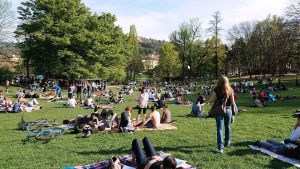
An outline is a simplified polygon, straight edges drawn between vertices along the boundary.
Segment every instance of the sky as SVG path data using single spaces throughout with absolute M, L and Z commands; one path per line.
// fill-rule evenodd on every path
M 285 9 L 291 0 L 82 0 L 82 2 L 94 12 L 100 14 L 104 12 L 108 12 L 116 15 L 117 19 L 116 24 L 122 27 L 124 33 L 128 33 L 131 25 L 135 25 L 136 27 L 138 36 L 162 40 L 169 40 L 169 36 L 173 31 L 178 30 L 179 25 L 184 22 L 194 18 L 198 18 L 201 24 L 202 30 L 202 37 L 205 38 L 210 36 L 209 32 L 205 30 L 210 26 L 208 24 L 211 19 L 213 14 L 217 11 L 221 12 L 222 21 L 220 25 L 222 27 L 221 38 L 226 40 L 226 32 L 234 25 L 244 21 L 253 21 L 265 19 L 269 14 L 274 15 L 283 15 Z M 13 5 L 13 9 L 16 10 L 22 0 L 11 0 Z

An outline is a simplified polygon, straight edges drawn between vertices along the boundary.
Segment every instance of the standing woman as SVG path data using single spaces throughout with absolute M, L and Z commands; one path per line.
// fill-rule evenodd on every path
M 222 104 L 222 100 L 226 98 L 227 98 L 225 115 L 214 117 L 216 118 L 217 130 L 217 140 L 218 148 L 217 152 L 219 153 L 223 153 L 223 150 L 224 146 L 229 148 L 230 144 L 231 131 L 230 127 L 232 116 L 232 111 L 231 106 L 233 106 L 234 110 L 237 110 L 236 104 L 234 98 L 234 93 L 231 87 L 228 79 L 226 76 L 222 75 L 219 79 L 216 87 L 212 93 L 211 97 L 208 101 L 208 103 L 214 103 L 212 107 Z M 224 144 L 223 145 L 222 130 L 222 126 L 224 120 L 225 134 L 225 144 Z
M 147 120 L 146 119 L 146 112 L 148 104 L 149 97 L 147 92 L 145 91 L 145 87 L 142 87 L 141 92 L 138 99 L 138 114 L 136 118 L 136 122 L 138 125 L 139 121 L 139 118 L 142 111 L 143 109 L 143 121 Z

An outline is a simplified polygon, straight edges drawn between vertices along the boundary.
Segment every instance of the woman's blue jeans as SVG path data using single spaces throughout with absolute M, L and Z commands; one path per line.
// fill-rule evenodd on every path
M 222 125 L 224 120 L 225 136 L 225 145 L 229 145 L 231 140 L 230 141 L 231 134 L 230 123 L 231 125 L 232 112 L 231 108 L 227 108 L 229 109 L 226 109 L 226 114 L 224 116 L 220 116 L 216 117 L 217 131 L 217 140 L 218 148 L 219 150 L 224 148 L 223 140 L 222 135 Z

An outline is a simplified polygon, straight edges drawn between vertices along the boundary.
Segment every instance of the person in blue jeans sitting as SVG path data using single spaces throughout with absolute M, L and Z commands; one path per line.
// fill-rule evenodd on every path
M 231 130 L 230 126 L 232 119 L 232 105 L 234 110 L 237 113 L 237 109 L 234 97 L 234 93 L 231 87 L 228 79 L 226 76 L 222 75 L 219 79 L 217 85 L 217 86 L 212 93 L 211 98 L 207 101 L 208 105 L 210 103 L 214 103 L 213 106 L 218 106 L 223 103 L 222 102 L 223 99 L 227 99 L 226 104 L 226 111 L 224 115 L 215 117 L 217 126 L 217 142 L 218 148 L 217 152 L 219 153 L 223 153 L 224 146 L 229 148 L 231 141 Z M 225 132 L 225 144 L 223 144 L 222 131 L 222 126 L 224 122 Z

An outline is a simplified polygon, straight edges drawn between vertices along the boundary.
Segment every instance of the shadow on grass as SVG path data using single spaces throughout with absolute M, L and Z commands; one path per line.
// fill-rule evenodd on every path
M 90 151 L 80 151 L 74 152 L 81 155 L 97 155 L 97 154 L 114 156 L 123 154 L 127 154 L 131 153 L 130 146 L 130 145 L 126 146 L 123 146 L 116 149 L 105 149 Z M 204 152 L 206 151 L 205 147 L 203 148 L 197 145 L 198 146 L 187 146 L 169 147 L 155 147 L 155 149 L 157 152 L 162 150 L 163 151 L 165 152 L 176 151 L 183 153 L 189 154 L 195 152 Z
M 105 150 L 105 149 L 90 151 L 84 151 L 76 152 L 77 154 L 84 155 L 98 155 L 96 154 L 107 155 L 114 156 L 118 155 L 131 153 L 130 149 L 128 148 L 130 147 L 125 146 L 127 147 L 123 146 L 125 147 L 121 147 L 116 149 L 109 149 Z
M 286 168 L 290 168 L 294 166 L 293 165 L 288 163 L 286 163 L 274 158 L 274 159 L 270 161 L 268 168 L 275 168 L 273 169 L 279 168 L 277 169 L 281 168 L 280 169 Z

